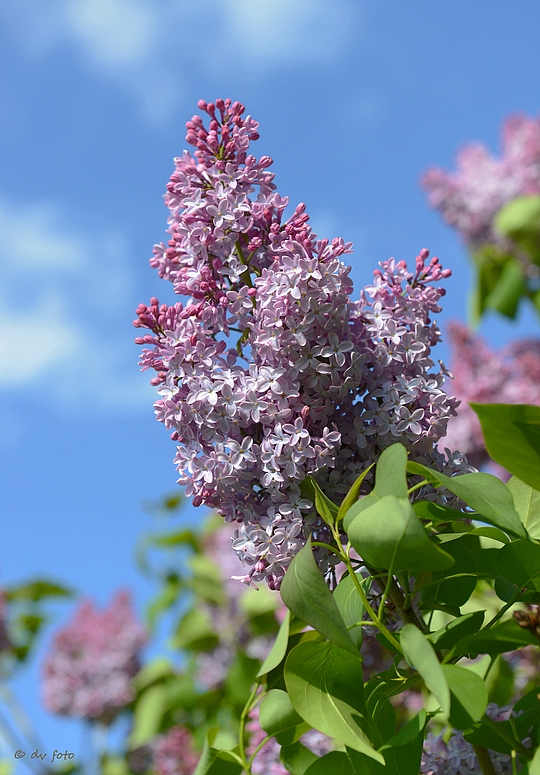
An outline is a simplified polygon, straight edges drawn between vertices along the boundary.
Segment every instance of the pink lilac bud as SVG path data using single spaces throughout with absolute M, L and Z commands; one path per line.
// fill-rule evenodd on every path
M 186 310 L 200 304 L 197 316 L 185 315 L 182 303 L 163 310 L 155 299 L 137 309 L 139 326 L 153 331 L 152 345 L 142 351 L 141 369 L 155 369 L 160 380 L 155 415 L 177 438 L 178 481 L 195 504 L 214 508 L 237 529 L 232 546 L 246 566 L 242 581 L 251 584 L 264 580 L 276 590 L 292 558 L 304 544 L 309 533 L 321 541 L 331 540 L 327 526 L 316 516 L 312 503 L 300 496 L 300 483 L 308 476 L 314 476 L 326 493 L 339 502 L 361 472 L 389 445 L 401 441 L 415 460 L 455 473 L 468 468 L 461 454 L 446 458 L 436 447 L 458 402 L 443 391 L 444 371 L 435 368 L 431 351 L 441 338 L 435 319 L 444 290 L 431 284 L 449 275 L 424 247 L 415 261 L 415 272 L 393 259 L 383 262 L 355 302 L 349 268 L 341 260 L 353 247 L 342 239 L 318 239 L 311 229 L 305 204 L 298 205 L 288 220 L 283 216 L 289 200 L 277 194 L 268 156 L 257 160 L 248 151 L 259 127 L 240 104 L 225 100 L 217 115 L 214 105 L 200 103 L 212 120 L 207 135 L 202 119 L 190 121 L 188 143 L 197 125 L 196 151 L 177 157 L 165 199 L 169 212 L 169 245 L 157 246 L 150 263 L 178 294 L 190 297 Z M 329 570 L 329 556 L 319 549 L 317 556 L 323 570 Z M 237 333 L 236 348 L 225 343 Z
M 518 403 L 540 405 L 540 340 L 518 340 L 499 350 L 492 350 L 484 340 L 461 323 L 453 322 L 448 326 L 452 348 L 451 372 L 454 378 L 448 384 L 448 388 L 461 402 L 456 416 L 449 419 L 447 437 L 440 442 L 441 446 L 460 449 L 474 466 L 480 467 L 490 463 L 479 421 L 468 402 L 489 403 Z
M 109 723 L 135 696 L 130 682 L 139 669 L 139 653 L 146 641 L 146 633 L 136 619 L 132 609 L 130 595 L 126 590 L 117 593 L 107 608 L 101 612 L 96 609 L 91 601 L 85 601 L 80 604 L 70 622 L 56 633 L 43 665 L 43 697 L 46 708 L 53 713 Z
M 457 171 L 452 174 L 434 166 L 423 174 L 422 184 L 428 195 L 429 203 L 441 212 L 446 222 L 455 227 L 467 244 L 476 247 L 486 242 L 499 242 L 500 238 L 493 228 L 493 220 L 498 211 L 511 200 L 522 195 L 540 194 L 540 117 L 535 119 L 522 115 L 514 115 L 507 118 L 503 126 L 502 139 L 502 154 L 500 158 L 493 157 L 481 143 L 474 143 L 466 146 L 457 154 Z
M 193 775 L 199 759 L 198 755 L 193 751 L 193 738 L 191 732 L 183 727 L 174 727 L 158 739 L 154 746 L 153 764 L 157 775 Z

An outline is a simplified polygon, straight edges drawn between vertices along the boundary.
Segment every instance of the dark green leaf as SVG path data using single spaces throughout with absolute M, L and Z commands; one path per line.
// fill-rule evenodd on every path
M 227 694 L 235 704 L 241 707 L 245 704 L 249 697 L 251 689 L 256 677 L 259 665 L 259 661 L 250 657 L 243 651 L 237 650 L 235 654 L 226 676 L 224 686 Z
M 501 480 L 496 477 L 486 473 L 478 473 L 466 474 L 450 477 L 417 463 L 409 462 L 407 468 L 412 473 L 422 475 L 436 487 L 442 486 L 459 497 L 469 506 L 482 515 L 483 520 L 503 530 L 519 537 L 526 537 L 525 531 L 518 515 L 515 510 L 511 493 Z M 464 513 L 463 518 L 471 517 Z
M 317 512 L 326 523 L 331 526 L 335 523 L 338 513 L 338 506 L 331 501 L 322 491 L 318 483 L 310 475 L 302 481 L 301 486 L 302 493 L 311 500 L 314 504 Z
M 427 532 L 414 512 L 408 498 L 398 498 L 392 495 L 387 495 L 373 505 L 358 514 L 349 526 L 348 533 L 351 543 L 366 563 L 376 568 L 399 570 L 443 570 L 453 565 L 453 559 L 429 539 Z
M 173 648 L 188 649 L 198 651 L 211 651 L 218 643 L 218 637 L 212 629 L 212 623 L 208 613 L 204 610 L 199 608 L 190 610 L 181 620 L 172 639 Z
M 437 631 L 428 635 L 428 638 L 437 650 L 451 648 L 464 637 L 476 633 L 481 627 L 483 623 L 485 611 L 475 611 L 456 619 Z
M 514 476 L 508 481 L 507 486 L 513 497 L 515 508 L 520 517 L 523 524 L 531 538 L 536 539 L 540 539 L 540 492 L 534 489 Z
M 481 424 L 487 449 L 493 459 L 524 482 L 535 489 L 540 491 L 540 407 L 523 404 L 484 404 L 470 403 L 477 415 Z
M 201 757 L 193 775 L 240 775 L 243 770 L 242 765 L 236 761 L 232 753 L 237 753 L 236 749 L 232 752 L 225 750 L 219 750 L 213 747 L 219 731 L 216 726 L 208 731 Z
M 496 566 L 499 573 L 507 580 L 521 588 L 532 588 L 540 592 L 540 545 L 525 541 L 516 541 L 502 547 L 499 551 L 496 560 Z
M 340 581 L 333 593 L 334 600 L 346 626 L 352 639 L 358 649 L 362 641 L 362 626 L 351 627 L 362 620 L 364 611 L 362 601 L 358 593 L 353 577 L 349 575 Z M 361 585 L 366 585 L 366 580 L 358 573 L 357 578 Z M 371 578 L 367 581 L 371 585 Z
M 285 681 L 292 705 L 302 718 L 313 727 L 378 761 L 384 763 L 383 757 L 373 749 L 367 733 L 366 713 L 363 696 L 363 671 L 360 659 L 332 643 L 307 642 L 296 646 L 289 654 L 285 668 Z
M 305 546 L 293 559 L 286 573 L 281 586 L 281 597 L 291 612 L 309 624 L 334 643 L 356 654 L 356 647 L 349 634 L 330 591 L 321 574 L 313 556 L 310 539 Z
M 342 520 L 349 509 L 357 502 L 359 495 L 361 486 L 366 476 L 375 464 L 373 463 L 365 469 L 358 477 L 347 493 L 338 510 L 337 519 Z
M 284 658 L 286 653 L 289 636 L 290 612 L 288 609 L 281 625 L 272 648 L 270 652 L 264 661 L 256 677 L 262 677 L 278 666 Z
M 448 715 L 450 708 L 450 692 L 446 678 L 432 646 L 419 629 L 413 625 L 408 624 L 402 629 L 400 642 L 407 662 L 418 671 L 428 689 L 438 700 L 444 712 Z
M 537 256 L 540 251 L 540 195 L 526 195 L 515 198 L 502 207 L 496 215 L 494 220 L 494 224 L 497 231 L 505 236 L 510 238 L 526 252 L 532 260 L 538 262 Z
M 174 671 L 170 660 L 164 657 L 157 657 L 145 665 L 137 674 L 133 680 L 134 687 L 139 691 L 146 688 L 152 684 L 170 677 L 174 675 Z
M 260 705 L 260 711 L 259 722 L 262 729 L 269 735 L 274 736 L 280 732 L 293 727 L 297 726 L 302 723 L 302 719 L 295 711 L 286 692 L 272 688 L 264 697 Z
M 451 706 L 449 718 L 450 723 L 454 728 L 462 730 L 469 728 L 472 724 L 481 719 L 485 712 L 488 702 L 488 695 L 484 681 L 475 673 L 470 670 L 454 665 L 444 665 L 442 666 L 451 694 Z
M 428 719 L 425 710 L 421 710 L 418 714 L 411 719 L 404 727 L 385 744 L 384 748 L 401 747 L 408 744 L 423 733 Z
M 423 520 L 429 520 L 435 523 L 445 522 L 451 522 L 457 520 L 462 520 L 464 517 L 471 518 L 471 515 L 430 501 L 416 501 L 413 505 L 416 514 Z
M 492 655 L 514 650 L 526 645 L 533 644 L 538 645 L 538 641 L 531 632 L 519 626 L 514 620 L 510 619 L 496 626 L 465 638 L 456 645 L 454 655 L 466 655 L 472 658 L 484 653 Z
M 332 751 L 310 765 L 304 775 L 357 775 L 346 753 L 336 751 Z
M 294 743 L 294 744 L 282 747 L 280 754 L 280 760 L 291 775 L 305 775 L 306 771 L 311 764 L 318 760 L 317 756 L 299 742 Z

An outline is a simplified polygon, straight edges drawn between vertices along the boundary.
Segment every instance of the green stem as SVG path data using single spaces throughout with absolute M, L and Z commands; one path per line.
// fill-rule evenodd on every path
M 353 569 L 349 557 L 343 553 L 342 558 L 346 565 L 356 587 L 365 609 L 375 625 L 396 650 L 399 654 L 403 654 L 400 644 L 392 634 L 381 621 L 371 606 Z
M 245 768 L 246 772 L 250 775 L 251 771 L 251 764 L 246 760 L 245 745 L 245 724 L 248 715 L 255 703 L 254 702 L 260 685 L 260 681 L 257 681 L 242 711 L 240 719 L 239 736 L 239 747 L 242 766 Z
M 488 751 L 485 747 L 477 745 L 473 745 L 473 748 L 482 771 L 483 775 L 497 775 L 496 771 Z
M 245 278 L 245 282 L 250 288 L 254 288 L 250 273 L 250 269 L 248 261 L 246 261 L 242 248 L 239 241 L 236 241 L 236 247 L 237 253 L 239 257 L 240 263 L 248 268 L 248 271 L 243 273 L 243 278 Z M 252 299 L 253 305 L 255 305 L 255 301 L 256 300 Z
M 425 486 L 428 482 L 425 478 L 424 480 L 411 487 L 408 491 L 408 495 L 409 495 L 415 491 Z
M 486 714 L 482 719 L 482 722 L 496 733 L 501 738 L 510 745 L 513 750 L 520 755 L 527 761 L 530 761 L 534 755 L 509 733 L 505 729 L 502 725 L 494 721 Z
M 254 759 L 257 754 L 268 741 L 272 739 L 272 735 L 268 735 L 270 736 L 265 737 L 262 741 L 256 748 L 250 758 L 248 762 L 248 767 L 250 768 L 253 763 Z
M 518 588 L 512 597 L 486 625 L 480 632 L 483 632 L 488 629 L 492 627 L 509 609 L 517 602 L 517 598 L 520 592 L 520 588 Z

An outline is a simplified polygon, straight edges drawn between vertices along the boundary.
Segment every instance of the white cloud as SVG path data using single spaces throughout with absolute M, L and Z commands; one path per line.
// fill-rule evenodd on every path
M 0 387 L 4 390 L 30 390 L 49 404 L 52 400 L 58 406 L 78 407 L 82 404 L 128 412 L 149 403 L 155 391 L 147 385 L 148 380 L 137 373 L 137 350 L 129 334 L 128 324 L 132 312 L 128 301 L 131 276 L 125 243 L 118 234 L 89 235 L 74 229 L 60 207 L 40 204 L 20 206 L 0 200 Z
M 280 68 L 291 62 L 325 63 L 340 55 L 358 24 L 363 5 L 361 0 L 54 0 L 53 0 L 17 0 L 17 3 L 0 3 L 0 13 L 14 26 L 19 40 L 30 55 L 43 55 L 66 43 L 87 67 L 114 81 L 135 96 L 147 119 L 156 123 L 165 120 L 182 98 L 186 82 L 209 71 L 241 72 L 248 79 L 254 70 Z

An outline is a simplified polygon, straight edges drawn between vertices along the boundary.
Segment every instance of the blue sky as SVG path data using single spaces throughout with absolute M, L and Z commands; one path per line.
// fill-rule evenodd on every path
M 535 115 L 540 111 L 540 8 L 533 4 L 483 0 L 433 3 L 429 0 L 203 0 L 10 0 L 0 5 L 0 335 L 0 444 L 4 541 L 0 553 L 0 582 L 14 583 L 39 575 L 53 576 L 104 604 L 119 586 L 129 585 L 141 611 L 152 590 L 136 569 L 132 554 L 137 538 L 153 524 L 141 504 L 175 489 L 174 446 L 153 416 L 154 392 L 138 369 L 131 322 L 137 304 L 153 295 L 171 301 L 171 291 L 147 265 L 153 243 L 163 239 L 167 216 L 161 200 L 174 158 L 185 148 L 184 127 L 200 98 L 230 97 L 242 101 L 262 126 L 255 153 L 272 155 L 280 193 L 307 204 L 315 230 L 323 237 L 341 236 L 354 242 L 353 279 L 358 287 L 368 282 L 378 262 L 391 256 L 412 261 L 420 248 L 429 247 L 453 272 L 440 321 L 464 317 L 470 274 L 465 253 L 454 233 L 427 206 L 417 181 L 430 163 L 451 167 L 457 148 L 475 138 L 497 151 L 501 119 L 516 110 Z M 75 725 L 47 717 L 37 700 L 38 661 L 16 687 L 48 748 L 79 745 Z M 488 317 L 481 330 L 495 345 L 538 330 L 533 313 L 524 313 L 515 326 Z M 64 621 L 72 606 L 54 607 L 55 626 Z M 185 508 L 183 519 L 197 523 L 203 511 Z

